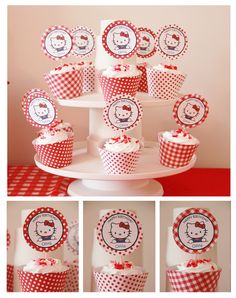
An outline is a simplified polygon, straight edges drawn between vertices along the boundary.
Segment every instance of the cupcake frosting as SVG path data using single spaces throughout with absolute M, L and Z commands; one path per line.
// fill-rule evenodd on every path
M 65 65 L 59 66 L 50 71 L 51 76 L 53 74 L 62 74 L 64 73 L 71 72 L 78 69 L 78 65 L 76 68 L 74 64 L 63 64 Z
M 211 259 L 206 259 L 196 260 L 190 259 L 190 260 L 184 263 L 177 265 L 177 270 L 183 272 L 192 272 L 190 273 L 207 272 L 214 271 L 218 269 L 217 265 L 210 260 Z
M 119 153 L 126 153 L 135 152 L 139 150 L 141 148 L 139 140 L 135 138 L 133 138 L 129 136 L 124 135 L 118 137 L 112 138 L 105 142 L 104 147 L 107 151 Z
M 171 65 L 159 64 L 155 66 L 153 66 L 153 69 L 155 69 L 161 72 L 169 73 L 178 74 L 183 74 L 177 70 L 177 66 Z
M 142 274 L 143 272 L 143 271 L 142 267 L 136 266 L 134 266 L 131 262 L 127 262 L 119 263 L 111 261 L 109 265 L 102 267 L 101 272 L 108 274 L 125 275 L 131 275 Z
M 64 120 L 56 120 L 53 126 L 50 126 L 50 128 L 46 128 L 42 129 L 39 133 L 39 135 L 46 133 L 47 133 L 47 130 L 56 131 L 62 131 L 67 133 L 68 137 L 73 137 L 74 135 L 73 129 L 70 123 L 64 122 L 62 121 Z
M 118 65 L 110 66 L 104 71 L 103 71 L 102 75 L 107 77 L 114 78 L 132 77 L 141 75 L 141 73 L 137 68 L 135 65 L 126 64 L 128 65 L 116 64 Z
M 61 142 L 68 139 L 68 133 L 62 130 L 58 130 L 47 128 L 40 132 L 40 133 L 38 137 L 32 142 L 35 142 L 35 145 L 39 145 L 52 144 L 59 142 Z
M 38 258 L 40 259 L 32 260 L 23 267 L 23 271 L 27 272 L 36 273 L 43 273 L 41 274 L 56 272 L 63 272 L 68 270 L 68 267 L 63 265 L 59 259 L 47 258 Z
M 176 129 L 178 130 L 167 131 L 162 133 L 162 137 L 167 141 L 180 144 L 188 145 L 192 145 L 199 144 L 199 141 L 195 138 L 188 132 L 184 131 L 181 129 Z

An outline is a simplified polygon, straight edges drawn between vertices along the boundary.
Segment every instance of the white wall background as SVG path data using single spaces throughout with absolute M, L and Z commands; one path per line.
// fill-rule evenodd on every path
M 230 93 L 229 89 L 230 79 L 229 66 L 230 62 L 229 54 L 230 50 L 229 37 L 229 7 L 224 6 L 95 6 L 10 6 L 8 10 L 8 80 L 10 81 L 8 97 L 9 116 L 8 120 L 9 136 L 9 164 L 15 165 L 20 164 L 32 164 L 34 152 L 31 142 L 36 137 L 36 129 L 32 128 L 26 121 L 21 110 L 21 100 L 23 95 L 27 90 L 36 87 L 48 90 L 42 74 L 59 64 L 48 59 L 43 53 L 39 44 L 40 38 L 46 27 L 57 24 L 63 24 L 71 28 L 80 25 L 86 25 L 99 34 L 100 20 L 105 19 L 129 19 L 138 26 L 146 26 L 152 28 L 155 32 L 163 24 L 177 23 L 187 30 L 189 38 L 189 49 L 185 56 L 177 62 L 179 69 L 187 73 L 188 77 L 182 89 L 183 93 L 195 92 L 205 96 L 210 104 L 210 113 L 207 121 L 200 127 L 193 129 L 192 133 L 201 140 L 201 144 L 198 153 L 197 167 L 229 167 L 230 163 L 229 155 L 230 147 Z M 143 132 L 145 139 L 156 140 L 158 129 L 172 129 L 177 126 L 171 116 L 171 108 L 144 110 Z M 77 139 L 85 139 L 88 134 L 88 111 L 83 109 L 60 108 L 59 113 L 61 118 L 70 122 L 74 125 Z M 149 60 L 153 65 L 163 60 L 156 55 Z

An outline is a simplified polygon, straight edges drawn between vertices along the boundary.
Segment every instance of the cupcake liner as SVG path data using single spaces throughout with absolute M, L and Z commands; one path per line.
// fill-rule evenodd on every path
M 167 141 L 163 138 L 161 134 L 159 136 L 159 142 L 160 162 L 161 164 L 167 167 L 175 168 L 182 167 L 188 165 L 192 158 L 199 144 L 190 145 L 173 143 L 174 142 Z
M 139 64 L 138 66 L 137 64 L 137 69 L 141 71 L 142 73 L 142 74 L 139 85 L 138 90 L 138 92 L 141 92 L 148 93 L 148 89 L 147 76 L 147 66 L 144 64 Z
M 72 161 L 73 142 L 73 138 L 67 138 L 69 139 L 63 141 L 52 144 L 36 145 L 34 141 L 33 140 L 33 145 L 38 155 L 41 162 L 45 165 L 54 168 L 61 168 L 69 165 Z
M 7 292 L 14 292 L 14 265 L 7 264 Z
M 44 273 L 46 274 L 38 273 L 25 272 L 21 269 L 18 269 L 17 272 L 21 287 L 21 291 L 24 292 L 64 292 L 65 284 L 68 271 L 62 272 Z
M 221 269 L 218 270 L 209 272 L 192 273 L 188 272 L 183 272 L 185 273 L 175 270 L 167 270 L 167 275 L 172 289 L 176 292 L 213 292 L 216 290 L 220 276 L 221 272 Z
M 186 77 L 186 75 L 177 73 L 176 74 L 174 73 L 162 72 L 156 69 L 150 68 L 148 68 L 147 71 L 148 91 L 149 95 L 155 97 L 155 98 L 166 99 L 172 99 L 176 97 L 183 84 Z
M 72 264 L 68 262 L 65 262 L 65 265 L 69 268 L 67 276 L 65 285 L 64 292 L 79 292 L 79 268 L 78 264 Z
M 121 153 L 111 152 L 101 148 L 98 148 L 102 160 L 105 171 L 108 174 L 118 174 L 116 175 L 123 174 L 130 174 L 134 172 L 136 168 L 141 152 L 141 150 L 135 152 L 125 153 Z
M 44 77 L 54 97 L 58 99 L 68 99 L 75 98 L 81 96 L 83 87 L 83 71 L 81 70 L 75 70 L 73 71 L 60 74 L 51 74 L 49 73 L 44 75 Z
M 100 272 L 94 272 L 94 276 L 99 293 L 100 292 L 143 292 L 148 275 L 148 273 L 146 272 L 141 274 L 129 275 L 124 275 L 108 274 Z
M 85 93 L 93 92 L 95 88 L 95 67 L 93 66 L 87 66 L 89 67 L 84 67 L 82 68 L 83 74 L 83 87 L 82 92 Z
M 141 75 L 132 77 L 114 78 L 109 78 L 105 76 L 101 75 L 99 75 L 100 84 L 103 92 L 104 98 L 107 101 L 114 96 L 121 94 L 128 94 L 132 96 L 135 96 L 137 91 L 139 87 L 139 83 L 141 78 Z

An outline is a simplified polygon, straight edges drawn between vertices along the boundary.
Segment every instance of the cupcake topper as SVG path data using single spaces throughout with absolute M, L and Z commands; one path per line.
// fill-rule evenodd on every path
M 7 242 L 7 250 L 10 246 L 11 244 L 11 236 L 8 230 L 7 231 L 7 240 L 6 238 Z
M 140 36 L 139 31 L 131 22 L 124 20 L 117 20 L 108 25 L 105 29 L 102 36 L 102 43 L 105 50 L 112 56 L 117 59 L 124 59 L 129 58 L 136 53 L 139 48 L 140 40 Z
M 133 253 L 135 249 L 139 247 L 143 238 L 142 226 L 140 221 L 134 213 L 127 210 L 119 209 L 117 210 L 113 210 L 109 212 L 101 218 L 97 225 L 97 239 L 100 245 L 104 250 L 110 254 L 117 256 L 127 255 Z
M 148 58 L 154 55 L 156 51 L 156 34 L 150 29 L 141 27 L 139 28 L 138 28 L 140 36 L 140 44 L 136 54 L 137 54 L 138 57 L 143 58 Z
M 64 216 L 58 211 L 52 208 L 48 207 L 40 207 L 29 214 L 24 223 L 23 230 L 23 234 L 25 239 L 29 246 L 38 251 L 45 252 L 51 251 L 55 250 L 62 245 L 67 238 L 68 234 L 68 225 L 66 220 Z
M 77 56 L 81 58 L 83 58 L 87 57 L 92 54 L 92 53 L 95 49 L 95 36 L 92 30 L 84 26 L 80 26 L 72 29 L 72 31 L 75 41 L 75 46 L 72 52 L 72 54 Z
M 186 32 L 180 27 L 178 25 L 174 24 L 172 25 L 167 25 L 159 29 L 158 33 L 157 34 L 157 48 L 159 52 L 163 57 L 171 59 L 171 60 L 176 59 L 185 54 L 186 51 L 188 46 L 188 40 Z
M 208 211 L 203 209 L 197 208 L 191 208 L 184 211 L 179 215 L 177 217 L 173 225 L 173 236 L 176 243 L 182 250 L 188 253 L 193 254 L 200 254 L 204 252 L 209 251 L 215 244 L 218 238 L 218 225 L 216 220 L 214 216 Z
M 76 220 L 70 223 L 69 222 L 68 229 L 68 236 L 66 240 L 66 246 L 68 250 L 73 252 L 74 254 L 78 255 L 79 237 L 79 228 L 78 221 Z
M 59 25 L 57 26 L 49 27 L 43 34 L 41 38 L 41 46 L 45 54 L 45 55 L 54 60 L 57 60 L 62 59 L 68 57 L 71 53 L 75 45 L 75 40 L 71 30 L 70 30 L 64 26 Z
M 201 95 L 193 94 L 187 94 L 176 101 L 176 102 L 173 109 L 173 116 L 177 124 L 183 127 L 184 128 L 192 128 L 203 123 L 206 119 L 208 115 L 209 109 L 208 102 Z
M 107 101 L 107 104 L 103 112 L 103 117 L 107 126 L 112 128 L 114 131 L 118 130 L 122 132 L 133 129 L 140 121 L 142 117 L 143 113 L 142 105 L 140 103 L 137 99 L 129 95 L 125 94 L 121 94 L 114 97 Z

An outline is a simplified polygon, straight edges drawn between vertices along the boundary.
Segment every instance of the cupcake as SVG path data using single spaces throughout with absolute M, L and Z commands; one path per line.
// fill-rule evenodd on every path
M 159 65 L 149 68 L 147 70 L 148 92 L 150 96 L 161 99 L 174 99 L 177 95 L 183 84 L 186 77 L 186 75 L 178 71 L 176 66 L 159 64 Z
M 73 128 L 72 127 L 70 123 L 64 122 L 62 121 L 64 120 L 56 120 L 52 126 L 50 126 L 49 130 L 52 130 L 63 131 L 67 134 L 69 138 L 73 138 L 74 136 Z M 48 128 L 46 128 L 42 129 L 39 133 L 39 134 L 43 134 L 47 132 L 48 130 Z
M 62 66 L 56 67 L 56 68 L 52 70 L 48 73 L 44 75 L 44 77 L 53 95 L 56 99 L 68 99 L 75 98 L 81 96 L 82 92 L 83 84 L 83 73 L 82 69 L 71 64 L 65 64 Z
M 83 75 L 83 83 L 82 92 L 83 94 L 93 92 L 95 88 L 95 66 L 91 64 L 93 63 L 90 61 L 81 61 L 83 62 L 71 64 L 75 66 L 75 68 L 82 69 Z
M 141 77 L 138 89 L 138 92 L 141 92 L 148 93 L 148 89 L 147 76 L 147 64 L 145 61 L 144 63 L 140 63 L 137 65 L 137 69 L 141 71 L 142 74 Z
M 108 100 L 114 96 L 121 94 L 128 94 L 132 96 L 135 96 L 138 89 L 142 73 L 137 68 L 135 65 L 124 65 L 118 64 L 114 66 L 110 66 L 100 74 L 99 78 L 105 101 Z
M 61 260 L 50 258 L 38 258 L 40 259 L 33 260 L 24 266 L 19 268 L 17 272 L 21 287 L 22 292 L 63 292 L 64 290 L 68 269 L 68 267 L 61 264 Z
M 218 266 L 209 259 L 195 260 L 190 260 L 186 262 L 170 268 L 167 271 L 167 275 L 172 289 L 176 292 L 213 292 L 216 290 L 219 278 L 220 278 L 221 270 Z
M 160 159 L 160 163 L 165 166 L 173 168 L 176 168 L 188 165 L 192 158 L 199 144 L 199 141 L 189 133 L 182 130 L 181 128 L 177 130 L 163 132 L 159 134 L 159 141 Z
M 143 292 L 147 278 L 148 274 L 143 268 L 138 266 L 134 266 L 132 263 L 127 261 L 122 263 L 118 263 L 113 261 L 109 265 L 99 268 L 94 271 L 94 275 L 97 287 L 99 292 Z
M 141 151 L 141 145 L 139 141 L 135 138 L 124 135 L 125 136 L 121 136 L 109 139 L 99 150 L 100 155 L 106 172 L 108 174 L 130 174 L 134 172 L 136 168 Z

